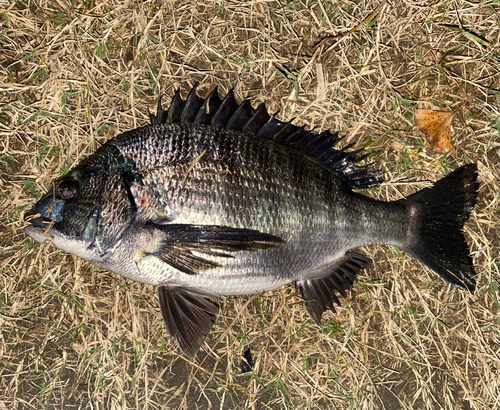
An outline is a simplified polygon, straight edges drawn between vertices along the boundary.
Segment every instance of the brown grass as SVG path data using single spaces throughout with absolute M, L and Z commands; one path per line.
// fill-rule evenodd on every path
M 124 1 L 0 0 L 0 208 L 1 212 L 0 243 L 0 409 L 285 409 L 500 409 L 499 243 L 500 21 L 498 1 L 396 1 L 383 3 L 377 16 L 347 35 L 380 5 L 374 0 L 331 2 L 202 2 Z M 50 181 L 115 134 L 146 124 L 160 92 L 172 96 L 176 87 L 185 91 L 197 81 L 204 92 L 215 84 L 225 91 L 234 88 L 238 97 L 267 103 L 271 110 L 313 128 L 339 130 L 360 148 L 370 140 L 387 182 L 372 195 L 392 201 L 423 187 L 465 162 L 477 162 L 480 173 L 480 198 L 466 230 L 477 270 L 478 289 L 473 296 L 459 291 L 397 249 L 382 246 L 362 250 L 375 261 L 336 314 L 327 313 L 324 327 L 316 326 L 291 286 L 261 296 L 230 298 L 222 306 L 217 325 L 198 356 L 192 362 L 180 354 L 163 327 L 154 289 L 103 271 L 51 247 L 35 244 L 23 234 L 25 210 L 50 187 Z M 444 157 L 436 157 L 413 126 L 413 109 L 458 110 L 451 129 L 457 151 Z M 253 373 L 241 375 L 239 365 L 243 351 L 251 347 L 256 365 Z M 314 45 L 326 36 L 334 36 L 315 50 Z

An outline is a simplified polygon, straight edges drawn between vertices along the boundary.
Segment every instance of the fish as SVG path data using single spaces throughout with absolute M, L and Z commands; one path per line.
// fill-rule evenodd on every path
M 363 190 L 379 186 L 384 181 L 375 163 L 367 163 L 365 150 L 352 150 L 352 143 L 339 148 L 342 137 L 329 131 L 318 133 L 271 116 L 264 103 L 254 108 L 249 100 L 238 103 L 232 90 L 221 98 L 216 88 L 205 98 L 199 97 L 195 85 L 185 100 L 176 92 L 165 111 L 160 96 L 156 115 L 150 115 L 150 124 L 121 134 L 111 139 L 54 182 L 52 189 L 35 204 L 25 233 L 38 242 L 48 242 L 101 268 L 132 280 L 156 286 L 162 315 L 167 331 L 185 355 L 194 357 L 213 328 L 223 298 L 228 296 L 257 294 L 294 284 L 313 320 L 320 326 L 323 313 L 340 305 L 340 297 L 345 297 L 371 259 L 353 250 L 362 246 L 391 244 L 401 249 L 459 289 L 474 292 L 475 272 L 463 228 L 475 205 L 478 193 L 477 166 L 472 163 L 461 166 L 434 184 L 400 200 L 389 202 L 376 200 L 363 194 Z

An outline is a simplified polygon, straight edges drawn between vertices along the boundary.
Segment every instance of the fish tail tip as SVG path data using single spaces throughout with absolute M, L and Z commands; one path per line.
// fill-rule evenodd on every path
M 477 283 L 472 277 L 475 273 L 469 248 L 463 233 L 463 226 L 467 221 L 476 203 L 478 194 L 477 168 L 476 164 L 468 164 L 461 167 L 436 183 L 433 187 L 424 189 L 414 194 L 406 200 L 412 214 L 411 230 L 408 235 L 407 242 L 404 247 L 405 251 L 437 273 L 448 282 L 460 289 L 474 292 Z

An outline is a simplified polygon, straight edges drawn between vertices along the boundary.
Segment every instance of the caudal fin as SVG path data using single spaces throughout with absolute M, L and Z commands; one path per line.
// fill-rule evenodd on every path
M 462 229 L 476 203 L 478 187 L 477 176 L 477 165 L 469 164 L 458 169 L 439 181 L 431 188 L 424 189 L 410 196 L 407 200 L 412 217 L 410 230 L 404 250 L 437 273 L 444 279 L 460 289 L 474 291 L 476 284 L 472 277 L 475 273 L 473 267 L 468 245 L 464 237 Z

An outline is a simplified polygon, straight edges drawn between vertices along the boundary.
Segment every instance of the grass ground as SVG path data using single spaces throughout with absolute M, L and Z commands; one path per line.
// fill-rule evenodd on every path
M 498 0 L 470 1 L 308 1 L 190 2 L 91 0 L 85 1 L 43 0 L 0 1 L 0 409 L 479 409 L 500 409 L 500 279 L 499 270 L 500 10 Z M 387 182 L 368 195 L 394 201 L 442 177 L 446 172 L 470 161 L 479 164 L 480 199 L 465 230 L 478 274 L 475 295 L 456 290 L 397 248 L 377 246 L 361 250 L 375 261 L 336 312 L 326 314 L 325 326 L 316 326 L 291 286 L 258 296 L 229 298 L 223 305 L 215 328 L 195 360 L 182 356 L 164 329 L 154 288 L 100 270 L 50 246 L 34 243 L 23 234 L 25 211 L 49 188 L 52 180 L 116 134 L 146 124 L 161 92 L 171 97 L 176 88 L 185 92 L 197 81 L 202 93 L 217 84 L 224 92 L 233 87 L 239 99 L 249 98 L 255 106 L 264 101 L 280 117 L 322 130 L 338 130 L 359 148 L 369 142 Z M 455 111 L 452 130 L 456 151 L 444 156 L 435 155 L 412 124 L 415 107 Z M 254 372 L 241 375 L 240 362 L 245 349 L 251 348 L 255 362 Z

